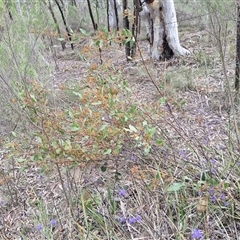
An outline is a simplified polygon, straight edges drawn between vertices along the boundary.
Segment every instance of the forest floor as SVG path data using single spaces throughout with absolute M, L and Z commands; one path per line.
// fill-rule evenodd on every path
M 229 124 L 232 120 L 231 108 L 226 90 L 227 85 L 224 73 L 223 66 L 214 42 L 209 39 L 209 34 L 205 31 L 195 33 L 189 32 L 180 35 L 183 46 L 187 46 L 193 52 L 190 56 L 179 58 L 174 58 L 165 62 L 152 61 L 147 55 L 147 41 L 139 42 L 140 55 L 138 50 L 136 58 L 132 61 L 127 62 L 124 53 L 124 48 L 114 44 L 102 50 L 101 57 L 104 64 L 109 66 L 108 70 L 111 75 L 120 76 L 129 83 L 130 93 L 129 104 L 134 104 L 144 111 L 145 107 L 153 107 L 153 115 L 149 117 L 154 122 L 162 127 L 163 131 L 174 145 L 175 161 L 172 165 L 189 164 L 194 168 L 206 167 L 211 160 L 219 156 L 215 151 L 224 152 L 228 151 L 229 133 Z M 0 187 L 2 188 L 0 198 L 0 210 L 1 214 L 0 227 L 0 239 L 84 239 L 77 236 L 77 229 L 72 230 L 68 219 L 70 208 L 63 199 L 65 198 L 60 180 L 54 174 L 48 173 L 44 175 L 37 165 L 31 164 L 22 173 L 20 167 L 16 165 L 11 176 L 5 175 L 5 169 L 10 165 L 4 162 L 7 153 L 3 151 L 0 155 Z M 49 85 L 53 89 L 57 89 L 63 85 L 79 82 L 91 73 L 91 69 L 97 69 L 100 65 L 100 56 L 97 50 L 89 52 L 85 61 L 80 57 L 83 46 L 81 44 L 73 51 L 68 48 L 63 52 L 57 50 L 55 58 L 56 68 Z M 128 189 L 128 197 L 133 198 L 137 195 L 144 195 L 144 190 L 138 188 L 139 179 L 133 180 L 129 172 L 141 161 L 142 167 L 152 171 L 155 167 L 155 163 L 149 165 L 149 159 L 140 154 L 126 151 L 122 153 L 118 160 L 118 172 L 123 176 L 114 188 L 121 188 Z M 107 186 L 111 184 L 115 173 L 112 168 L 102 172 L 100 166 L 104 165 L 105 160 L 84 170 L 76 169 L 71 173 L 75 183 L 80 184 L 83 189 L 94 189 L 104 198 Z M 146 231 L 141 233 L 139 225 L 130 235 L 121 235 L 118 239 L 178 239 L 167 234 L 170 230 L 163 229 L 160 236 L 151 235 Z M 227 47 L 225 56 L 226 72 L 233 90 L 234 68 L 235 61 L 232 43 Z M 227 229 L 226 238 L 222 234 L 218 228 L 213 229 L 209 226 L 210 239 L 234 239 L 235 235 L 229 230 L 233 226 L 229 222 Z M 131 214 L 139 213 L 147 222 L 148 218 L 148 206 L 144 203 L 131 207 Z M 182 170 L 186 175 L 188 171 L 192 179 L 199 178 L 191 168 L 187 168 L 183 165 Z M 197 154 L 203 158 L 207 163 L 194 163 Z M 164 97 L 169 105 L 158 106 L 159 100 Z M 48 213 L 51 227 L 48 232 L 45 227 L 48 223 L 45 217 Z M 167 170 L 172 164 L 166 162 L 161 164 L 162 169 Z M 73 225 L 80 224 L 84 225 L 84 220 L 71 220 Z M 217 149 L 205 155 L 203 147 Z M 187 229 L 185 237 L 180 239 L 190 239 L 190 229 Z M 163 119 L 158 119 L 157 110 L 164 113 Z M 116 163 L 116 159 L 110 157 L 109 167 Z M 68 178 L 63 177 L 64 185 L 69 186 Z M 100 236 L 104 239 L 110 239 L 98 232 L 93 234 Z M 234 227 L 240 232 L 240 223 L 235 223 Z M 214 219 L 211 218 L 208 223 L 216 226 Z M 165 153 L 159 152 L 159 158 L 163 158 Z M 44 234 L 40 232 L 40 228 L 44 228 Z M 190 144 L 193 151 L 188 150 Z M 58 218 L 57 223 L 52 221 Z

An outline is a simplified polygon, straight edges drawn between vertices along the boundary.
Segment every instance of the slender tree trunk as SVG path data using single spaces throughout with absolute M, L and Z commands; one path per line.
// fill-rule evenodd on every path
M 139 22 L 139 11 L 141 11 L 141 8 L 139 0 L 134 0 L 134 19 L 132 27 L 132 35 L 135 39 L 135 42 L 133 46 L 132 47 L 131 52 L 131 56 L 132 58 L 135 57 L 136 53 L 136 45 L 138 32 Z
M 142 0 L 136 0 L 138 1 L 135 3 L 138 13 L 138 31 L 137 33 L 140 34 L 141 32 L 140 33 L 141 27 L 141 21 L 142 23 L 141 18 L 142 17 L 139 17 L 140 16 L 140 12 L 144 11 L 143 10 L 142 4 L 144 4 L 140 1 Z M 135 0 L 133 0 L 135 1 L 137 1 Z
M 87 0 L 89 12 L 91 19 L 94 30 L 96 31 L 97 29 L 98 28 L 96 23 L 95 23 L 92 11 L 91 7 L 90 0 Z
M 167 38 L 166 25 L 164 22 L 164 26 L 163 39 L 162 47 L 163 51 L 162 49 L 162 54 L 160 58 L 162 60 L 167 60 L 171 59 L 174 55 L 174 53 L 172 49 L 170 48 Z M 162 10 L 160 8 L 160 19 L 163 23 L 165 19 L 164 18 L 164 14 Z
M 96 2 L 95 5 L 96 15 L 97 17 L 96 16 L 97 20 L 97 27 L 99 24 L 99 5 L 98 0 L 94 1 Z
M 107 0 L 107 24 L 108 32 L 110 32 L 110 27 L 109 14 L 109 0 Z
M 240 71 L 240 1 L 238 1 L 237 12 L 237 17 L 238 15 L 237 22 L 237 29 L 236 50 L 236 62 L 235 79 L 235 88 L 238 92 L 239 90 L 239 79 L 240 75 L 239 77 Z
M 72 36 L 68 27 L 63 11 L 58 1 L 59 0 L 55 0 L 55 2 L 57 5 L 61 15 L 65 28 L 67 33 L 68 39 L 71 43 L 71 49 L 73 50 L 74 48 L 74 46 L 72 42 L 71 42 L 72 40 Z
M 130 28 L 129 25 L 128 14 L 127 16 L 126 12 L 128 9 L 127 0 L 123 0 L 123 28 L 129 29 Z M 130 42 L 127 42 L 125 47 L 125 51 L 127 59 L 128 60 L 129 60 L 131 56 L 131 49 Z
M 52 8 L 51 2 L 52 1 L 48 0 L 48 5 L 44 0 L 44 2 L 47 6 L 47 7 L 49 10 L 53 19 L 55 25 L 57 29 L 58 35 L 61 39 L 61 33 L 59 25 L 55 16 L 54 12 Z M 64 51 L 66 47 L 66 43 L 65 40 L 61 40 L 62 51 L 63 49 Z
M 71 2 L 72 6 L 73 6 L 77 7 L 76 0 L 71 0 Z
M 119 22 L 118 9 L 117 7 L 116 0 L 113 0 L 114 4 L 114 9 L 116 21 L 116 28 L 118 32 L 119 30 Z

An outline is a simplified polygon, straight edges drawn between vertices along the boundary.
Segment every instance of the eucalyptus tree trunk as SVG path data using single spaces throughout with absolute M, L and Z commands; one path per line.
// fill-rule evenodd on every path
M 120 22 L 121 18 L 119 18 L 119 15 L 122 14 L 122 6 L 120 0 L 107 0 L 108 4 L 108 18 L 110 29 L 114 29 L 112 28 L 119 30 L 121 26 Z M 123 0 L 123 6 L 125 1 L 127 5 L 127 1 Z
M 130 27 L 128 16 L 127 12 L 128 10 L 127 0 L 123 0 L 123 28 L 129 29 Z M 131 56 L 131 49 L 130 42 L 127 42 L 125 47 L 125 51 L 127 59 L 128 61 Z
M 167 59 L 171 58 L 174 54 L 178 56 L 180 55 L 184 56 L 190 54 L 190 51 L 181 46 L 178 33 L 178 26 L 175 8 L 173 0 L 145 0 L 144 2 L 140 0 L 142 7 L 139 6 L 139 2 L 133 0 L 135 7 L 130 13 L 130 8 L 127 0 L 122 0 L 123 14 L 123 28 L 130 29 L 130 25 L 128 17 L 133 15 L 134 17 L 133 27 L 131 28 L 133 35 L 137 36 L 136 31 L 136 25 L 138 21 L 138 11 L 140 11 L 139 16 L 140 14 L 141 19 L 145 21 L 147 33 L 149 40 L 149 52 L 152 58 L 156 60 Z M 116 4 L 118 11 L 122 7 L 117 4 L 120 4 L 120 0 L 108 0 L 109 10 L 109 22 L 110 28 L 114 28 L 118 29 L 118 24 L 119 24 L 116 13 Z M 128 41 L 126 48 L 126 54 L 129 58 L 135 52 L 131 50 L 130 43 Z
M 153 22 L 152 29 L 149 33 L 154 35 L 149 37 L 154 40 L 150 44 L 150 51 L 152 58 L 157 60 L 162 59 L 167 59 L 171 58 L 174 54 L 177 55 L 186 55 L 191 53 L 186 49 L 181 46 L 178 33 L 178 25 L 177 21 L 175 8 L 173 0 L 145 0 L 146 6 L 149 12 Z
M 142 7 L 140 5 L 140 1 L 138 0 L 134 0 L 134 9 L 133 16 L 132 31 L 132 35 L 134 38 L 134 43 L 132 47 L 131 48 L 131 58 L 135 57 L 136 53 L 136 44 L 138 32 L 139 22 L 139 12 L 142 11 Z

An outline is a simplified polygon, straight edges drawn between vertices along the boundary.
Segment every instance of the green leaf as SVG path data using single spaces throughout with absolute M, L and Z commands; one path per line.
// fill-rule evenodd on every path
M 161 97 L 159 100 L 160 105 L 161 104 L 165 104 L 166 98 L 165 97 Z
M 103 40 L 99 39 L 101 40 L 97 40 L 95 43 L 97 47 L 102 48 L 103 44 Z
M 86 32 L 86 30 L 82 28 L 79 28 L 80 32 L 85 36 L 90 36 L 90 34 Z
M 70 112 L 68 113 L 70 118 L 73 119 L 74 119 L 74 116 L 72 111 L 68 111 Z
M 70 125 L 70 127 L 71 131 L 75 132 L 80 130 L 80 128 L 78 124 L 76 123 L 74 123 Z
M 55 139 L 52 143 L 52 146 L 55 148 L 59 147 L 58 146 L 58 144 Z
M 136 110 L 136 106 L 135 105 L 131 105 L 129 112 L 132 113 L 134 113 Z
M 156 128 L 154 127 L 150 128 L 150 126 L 147 130 L 147 134 L 148 134 L 150 138 L 152 138 L 156 131 Z
M 134 126 L 130 125 L 129 124 L 129 128 L 130 132 L 134 132 L 137 133 L 138 131 Z
M 62 148 L 58 148 L 55 150 L 56 154 L 60 154 L 62 150 L 60 149 Z
M 131 38 L 130 42 L 129 40 L 130 44 L 131 49 L 134 45 L 135 43 L 135 38 L 133 38 L 135 37 Z
M 112 150 L 110 147 L 109 149 L 105 149 L 103 153 L 105 155 L 111 154 Z
M 66 152 L 67 151 L 72 149 L 71 143 L 69 139 L 67 139 L 63 144 L 63 148 Z
M 37 100 L 34 94 L 30 94 L 30 96 L 33 102 L 37 102 Z
M 126 37 L 132 37 L 132 33 L 129 29 L 125 28 L 122 30 L 122 35 Z
M 19 169 L 20 172 L 24 172 L 28 167 L 29 166 L 24 166 Z
M 102 131 L 106 129 L 107 125 L 105 124 L 104 124 L 100 127 L 99 131 Z
M 159 139 L 157 139 L 156 141 L 155 139 L 155 144 L 159 146 L 161 146 L 162 145 L 164 141 Z
M 181 188 L 185 186 L 185 183 L 184 182 L 180 182 L 178 183 L 173 183 L 169 188 L 168 186 L 167 192 L 176 192 L 180 190 Z
M 144 148 L 144 154 L 147 155 L 148 155 L 151 149 L 151 147 L 152 146 L 148 145 Z
M 17 162 L 22 163 L 26 161 L 27 160 L 23 158 L 19 158 L 18 157 Z
M 16 132 L 13 131 L 11 132 L 12 136 L 16 137 L 16 135 L 17 137 Z
M 73 91 L 73 94 L 79 97 L 80 98 L 82 98 L 82 94 L 78 92 Z
M 231 185 L 227 182 L 223 182 L 225 183 L 223 185 L 225 189 L 226 189 Z

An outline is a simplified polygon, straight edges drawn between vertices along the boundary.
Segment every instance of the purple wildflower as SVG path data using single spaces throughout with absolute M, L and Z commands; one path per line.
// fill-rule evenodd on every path
M 215 164 L 217 161 L 214 159 L 212 159 L 211 162 L 211 164 Z
M 120 218 L 120 223 L 123 224 L 126 222 L 126 218 L 124 216 Z
M 211 173 L 215 174 L 216 172 L 217 171 L 213 168 L 211 168 L 210 172 L 211 170 Z
M 195 239 L 200 239 L 204 236 L 203 235 L 200 230 L 196 229 L 193 229 L 192 234 L 192 238 Z
M 117 190 L 119 191 L 117 192 L 119 196 L 124 197 L 126 197 L 126 193 L 127 194 L 125 189 L 119 189 L 121 190 Z
M 136 159 L 136 156 L 132 155 L 131 154 L 131 159 L 130 157 L 131 161 L 134 161 L 135 163 Z
M 206 159 L 201 159 L 201 163 L 206 164 Z
M 42 230 L 43 226 L 42 224 L 39 224 L 35 226 L 35 229 L 39 232 Z
M 210 199 L 212 203 L 213 202 L 216 202 L 216 196 L 214 195 L 212 195 Z
M 230 206 L 229 205 L 229 202 L 225 202 L 224 205 L 226 207 Z
M 224 197 L 226 197 L 224 193 L 221 193 L 220 198 L 222 200 L 226 198 Z
M 127 156 L 127 151 L 125 150 L 121 150 L 121 154 L 125 156 L 126 154 Z
M 198 194 L 199 196 L 203 196 L 203 192 L 201 191 L 199 191 Z
M 128 223 L 132 225 L 133 224 L 137 223 L 137 222 L 141 221 L 142 217 L 141 219 L 141 216 L 137 215 L 136 217 L 131 217 L 128 219 Z
M 50 226 L 53 227 L 57 224 L 57 221 L 53 219 L 51 219 L 49 223 Z
M 38 194 L 39 197 L 42 197 L 43 193 L 41 190 Z
M 135 217 L 131 217 L 128 219 L 128 223 L 131 224 L 135 224 L 137 222 Z
M 169 105 L 167 104 L 165 104 L 165 110 L 169 112 L 171 111 L 169 110 L 171 110 Z
M 217 148 L 220 150 L 224 147 L 220 145 L 217 145 Z
M 186 159 L 187 155 L 186 157 L 186 154 L 184 150 L 180 150 L 179 153 L 179 157 L 183 159 Z
M 213 188 L 210 188 L 208 191 L 210 195 L 214 195 L 214 191 Z
M 88 179 L 84 179 L 84 184 L 90 183 L 89 182 L 89 180 Z
M 209 139 L 207 135 L 203 140 L 203 144 L 206 145 L 209 143 Z

